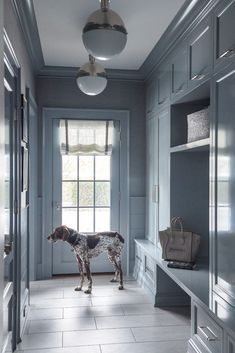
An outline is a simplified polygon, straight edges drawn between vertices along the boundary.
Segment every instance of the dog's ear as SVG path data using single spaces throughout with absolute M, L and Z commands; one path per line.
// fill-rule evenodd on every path
M 62 234 L 62 240 L 65 241 L 67 240 L 70 234 L 68 227 L 64 225 L 61 226 Z

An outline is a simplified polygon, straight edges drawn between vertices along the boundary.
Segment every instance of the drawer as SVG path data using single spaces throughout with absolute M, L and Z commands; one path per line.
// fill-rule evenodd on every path
M 142 266 L 143 266 L 143 254 L 141 248 L 136 245 L 135 248 L 135 262 Z
M 193 328 L 193 337 L 205 346 L 206 346 L 210 353 L 223 353 L 223 330 L 201 307 L 194 303 L 193 310 L 193 318 L 192 322 Z

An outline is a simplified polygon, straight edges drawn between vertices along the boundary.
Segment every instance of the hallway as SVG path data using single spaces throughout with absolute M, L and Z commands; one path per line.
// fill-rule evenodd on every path
M 93 279 L 93 294 L 88 296 L 82 292 L 75 292 L 74 288 L 77 284 L 77 277 L 73 276 L 63 277 L 57 277 L 50 280 L 31 282 L 31 308 L 28 322 L 22 342 L 18 347 L 18 352 L 25 353 L 134 353 L 166 353 L 170 352 L 179 353 L 186 353 L 187 341 L 190 335 L 190 322 L 188 310 L 180 308 L 176 309 L 161 309 L 153 307 L 145 293 L 135 281 L 129 279 L 124 282 L 125 286 L 125 291 L 118 291 L 117 286 L 109 281 L 111 275 L 95 275 Z

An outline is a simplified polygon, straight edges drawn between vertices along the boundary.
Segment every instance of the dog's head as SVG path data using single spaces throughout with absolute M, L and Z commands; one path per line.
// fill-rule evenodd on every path
M 61 240 L 66 241 L 68 238 L 70 234 L 68 227 L 64 225 L 57 227 L 52 234 L 51 234 L 47 237 L 48 241 L 55 242 L 58 240 Z

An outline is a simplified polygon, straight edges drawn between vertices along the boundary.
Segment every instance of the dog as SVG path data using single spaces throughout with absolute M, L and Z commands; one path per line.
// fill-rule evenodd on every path
M 80 283 L 75 289 L 75 291 L 81 291 L 84 283 L 84 277 L 85 271 L 87 276 L 88 284 L 88 288 L 83 292 L 89 295 L 92 291 L 92 278 L 90 268 L 90 259 L 97 256 L 102 253 L 106 252 L 109 260 L 114 267 L 115 271 L 115 275 L 111 282 L 118 282 L 118 276 L 119 278 L 119 290 L 124 289 L 123 284 L 123 275 L 121 263 L 121 253 L 124 243 L 124 239 L 119 233 L 110 231 L 104 232 L 95 233 L 91 235 L 83 233 L 79 233 L 75 230 L 68 227 L 63 225 L 56 228 L 54 232 L 47 237 L 48 241 L 55 242 L 58 240 L 66 241 L 74 250 L 80 273 L 81 278 Z

